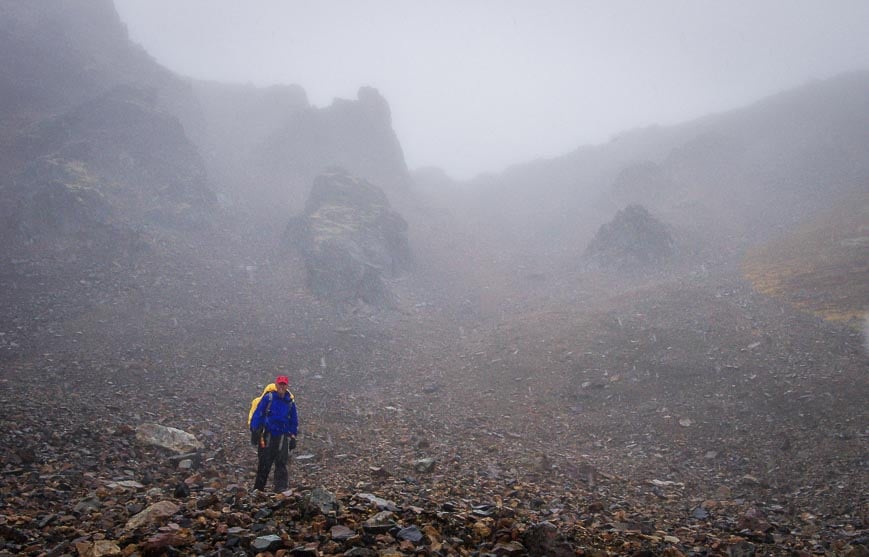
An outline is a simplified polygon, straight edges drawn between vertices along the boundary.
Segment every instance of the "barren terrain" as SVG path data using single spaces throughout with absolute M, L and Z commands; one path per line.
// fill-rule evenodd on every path
M 29 304 L 31 320 L 6 333 L 0 397 L 4 406 L 1 533 L 7 554 L 97 554 L 112 543 L 126 554 L 252 554 L 260 550 L 305 555 L 495 554 L 499 555 L 650 554 L 742 555 L 761 554 L 861 554 L 867 545 L 866 352 L 859 330 L 819 319 L 754 291 L 733 268 L 633 282 L 592 273 L 548 277 L 550 292 L 574 292 L 568 296 L 512 296 L 486 314 L 430 301 L 450 297 L 406 282 L 395 284 L 403 303 L 399 311 L 380 311 L 364 306 L 338 313 L 311 300 L 289 270 L 293 263 L 244 270 L 187 257 L 176 269 L 143 270 L 137 292 L 102 276 L 99 288 L 59 282 L 53 296 L 28 298 L 24 282 L 15 296 Z M 244 422 L 248 402 L 279 369 L 289 371 L 304 429 L 291 463 L 291 491 L 281 494 L 250 494 L 255 460 Z M 206 446 L 185 469 L 169 452 L 135 441 L 135 427 L 150 421 L 194 433 Z M 176 505 L 168 517 L 135 527 L 127 521 L 160 500 Z M 106 303 L 94 304 L 93 290 L 104 293 Z
M 869 74 L 864 70 L 810 83 L 739 108 L 671 126 L 653 125 L 617 134 L 610 141 L 458 182 L 439 169 L 409 170 L 387 98 L 369 85 L 325 107 L 311 104 L 303 85 L 254 86 L 201 80 L 176 74 L 132 41 L 111 0 L 0 2 L 0 311 L 0 556 L 464 556 L 638 556 L 869 555 L 869 335 L 869 235 Z M 250 401 L 278 375 L 289 375 L 302 425 L 286 492 L 252 492 L 256 459 L 246 422 Z M 169 449 L 152 435 L 163 427 L 196 437 Z M 490 139 L 509 140 L 509 120 Z

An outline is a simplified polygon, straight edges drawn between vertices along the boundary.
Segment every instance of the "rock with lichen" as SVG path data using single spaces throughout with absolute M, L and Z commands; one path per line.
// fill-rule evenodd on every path
M 407 223 L 399 214 L 392 210 L 385 194 L 381 189 L 368 181 L 351 176 L 343 171 L 337 170 L 322 175 L 316 178 L 303 214 L 293 219 L 288 226 L 285 238 L 299 248 L 305 261 L 309 288 L 318 297 L 340 303 L 361 301 L 378 307 L 392 307 L 397 302 L 386 281 L 410 269 L 412 258 L 407 236 Z

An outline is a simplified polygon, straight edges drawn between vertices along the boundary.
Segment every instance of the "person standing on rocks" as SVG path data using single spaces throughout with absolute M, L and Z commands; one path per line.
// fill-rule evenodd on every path
M 284 491 L 288 488 L 288 469 L 289 451 L 295 448 L 298 425 L 298 416 L 293 394 L 288 391 L 288 376 L 280 375 L 275 379 L 275 390 L 267 392 L 260 400 L 252 416 L 250 426 L 251 432 L 260 434 L 258 446 L 258 464 L 254 489 L 261 491 L 265 489 L 270 470 L 274 463 L 274 484 L 276 493 Z

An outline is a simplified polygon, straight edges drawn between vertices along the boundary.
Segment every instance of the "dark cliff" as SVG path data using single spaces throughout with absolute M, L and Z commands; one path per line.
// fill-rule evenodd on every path
M 78 2 L 51 0 L 44 2 L 0 2 L 0 214 L 5 215 L 4 231 L 23 242 L 43 235 L 40 226 L 63 221 L 65 230 L 96 230 L 95 217 L 104 225 L 131 227 L 163 227 L 170 231 L 180 226 L 220 226 L 221 214 L 262 226 L 262 234 L 276 233 L 265 242 L 276 242 L 288 215 L 301 210 L 314 178 L 329 166 L 340 165 L 355 175 L 375 181 L 390 191 L 407 186 L 408 174 L 385 99 L 372 89 L 361 88 L 358 100 L 337 100 L 328 108 L 311 107 L 303 89 L 296 85 L 258 87 L 195 81 L 171 73 L 131 41 L 111 1 Z M 56 215 L 63 205 L 59 200 L 70 187 L 77 190 L 74 204 L 81 209 Z M 43 208 L 38 200 L 52 200 Z
M 207 82 L 194 82 L 193 89 L 202 111 L 201 121 L 190 118 L 194 139 L 203 153 L 215 186 L 230 205 L 280 221 L 289 213 L 301 211 L 314 178 L 331 166 L 340 166 L 355 175 L 372 181 L 393 192 L 405 190 L 410 180 L 402 149 L 392 128 L 389 104 L 376 90 L 366 87 L 360 89 L 356 100 L 337 99 L 328 107 L 320 108 L 309 105 L 304 89 L 298 86 L 278 86 L 263 88 Z

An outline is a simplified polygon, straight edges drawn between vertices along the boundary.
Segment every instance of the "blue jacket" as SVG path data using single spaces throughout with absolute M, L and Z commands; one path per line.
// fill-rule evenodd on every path
M 296 435 L 298 428 L 298 417 L 293 395 L 288 390 L 282 398 L 275 392 L 268 392 L 261 399 L 251 419 L 251 431 L 255 431 L 262 426 L 272 435 L 278 435 L 285 434 Z

